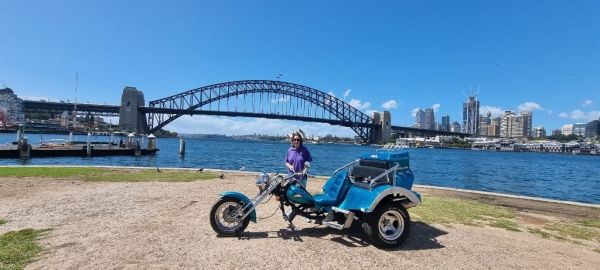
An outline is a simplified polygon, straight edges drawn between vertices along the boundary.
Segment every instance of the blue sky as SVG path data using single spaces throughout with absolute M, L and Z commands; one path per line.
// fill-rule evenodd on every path
M 383 110 L 384 103 L 391 112 L 393 125 L 410 125 L 414 124 L 413 109 L 435 106 L 438 121 L 442 115 L 450 115 L 451 121 L 461 121 L 462 102 L 471 90 L 478 89 L 482 111 L 490 110 L 495 114 L 507 109 L 533 109 L 533 124 L 551 130 L 568 123 L 587 122 L 600 116 L 600 2 L 596 1 L 173 1 L 171 5 L 164 1 L 0 1 L 0 79 L 22 97 L 74 100 L 75 74 L 79 74 L 79 102 L 118 104 L 123 86 L 134 86 L 144 91 L 147 102 L 207 84 L 244 79 L 275 79 L 276 74 L 283 74 L 280 80 L 303 84 L 336 95 L 366 112 Z M 325 125 L 271 120 L 196 116 L 179 119 L 165 128 L 181 132 L 243 134 L 251 132 L 284 134 L 295 127 L 301 127 L 316 135 L 327 134 L 354 135 L 350 129 Z

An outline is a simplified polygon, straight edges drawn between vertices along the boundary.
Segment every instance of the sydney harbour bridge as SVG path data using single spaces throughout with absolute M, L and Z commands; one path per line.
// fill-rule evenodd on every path
M 119 125 L 122 130 L 146 134 L 154 133 L 183 115 L 207 115 L 279 119 L 325 123 L 351 128 L 366 143 L 379 143 L 385 141 L 394 135 L 400 137 L 447 135 L 465 137 L 469 134 L 396 126 L 391 125 L 391 115 L 387 111 L 368 115 L 330 94 L 305 86 L 288 82 L 265 80 L 245 80 L 214 84 L 190 90 L 149 102 L 146 107 L 143 93 L 133 87 L 126 87 L 123 92 L 120 106 L 87 104 L 77 104 L 77 111 L 83 114 L 106 116 L 120 116 Z M 60 113 L 73 110 L 76 104 L 51 102 L 27 101 L 23 102 L 24 112 L 29 113 Z

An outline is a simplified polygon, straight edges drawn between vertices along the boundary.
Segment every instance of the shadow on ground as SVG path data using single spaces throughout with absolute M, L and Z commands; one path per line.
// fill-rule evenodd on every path
M 348 247 L 366 247 L 371 245 L 367 235 L 365 234 L 360 226 L 353 226 L 349 229 L 341 231 L 324 226 L 311 227 L 300 229 L 295 231 L 288 228 L 277 231 L 257 232 L 244 232 L 239 237 L 240 240 L 248 240 L 270 238 L 278 238 L 286 240 L 292 240 L 302 242 L 304 237 L 317 238 L 327 241 L 332 241 Z M 391 250 L 423 250 L 444 248 L 444 246 L 438 242 L 436 238 L 447 233 L 447 232 L 434 227 L 422 222 L 412 222 L 408 239 L 398 248 Z M 327 239 L 326 236 L 332 236 Z

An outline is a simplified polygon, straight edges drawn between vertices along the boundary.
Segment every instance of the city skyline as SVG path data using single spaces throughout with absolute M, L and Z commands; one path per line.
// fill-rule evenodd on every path
M 478 90 L 481 115 L 491 112 L 496 117 L 506 110 L 533 112 L 533 127 L 543 125 L 547 131 L 559 129 L 565 124 L 586 123 L 600 117 L 600 78 L 594 74 L 600 67 L 600 55 L 595 52 L 600 45 L 600 22 L 594 12 L 600 5 L 594 1 L 533 3 L 510 1 L 500 3 L 442 2 L 423 3 L 397 2 L 362 3 L 358 2 L 334 2 L 322 3 L 261 1 L 250 3 L 228 2 L 180 2 L 170 6 L 152 0 L 143 3 L 112 1 L 99 3 L 22 1 L 4 3 L 5 19 L 0 22 L 0 33 L 4 38 L 0 46 L 0 79 L 20 97 L 75 100 L 75 73 L 79 74 L 78 102 L 118 104 L 124 86 L 134 86 L 145 93 L 147 101 L 157 99 L 208 84 L 245 79 L 269 79 L 293 82 L 331 93 L 366 113 L 390 110 L 393 125 L 412 126 L 414 122 L 413 111 L 418 108 L 434 108 L 437 122 L 443 114 L 462 124 L 462 104 L 471 90 Z M 226 134 L 243 134 L 249 130 L 272 131 L 281 135 L 298 126 L 316 134 L 354 135 L 350 129 L 325 125 L 274 120 L 194 116 L 179 119 L 168 126 L 170 130 L 191 133 L 215 132 Z M 356 21 L 357 16 L 368 19 Z

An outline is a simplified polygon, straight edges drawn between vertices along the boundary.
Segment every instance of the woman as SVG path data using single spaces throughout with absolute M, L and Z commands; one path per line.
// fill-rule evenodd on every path
M 303 134 L 301 130 L 297 132 L 292 133 L 292 144 L 288 151 L 285 159 L 285 163 L 289 173 L 297 173 L 301 172 L 304 168 L 304 163 L 308 161 L 308 162 L 312 162 L 312 158 L 307 148 L 303 146 Z M 306 188 L 307 178 L 303 177 L 299 182 L 304 188 Z

